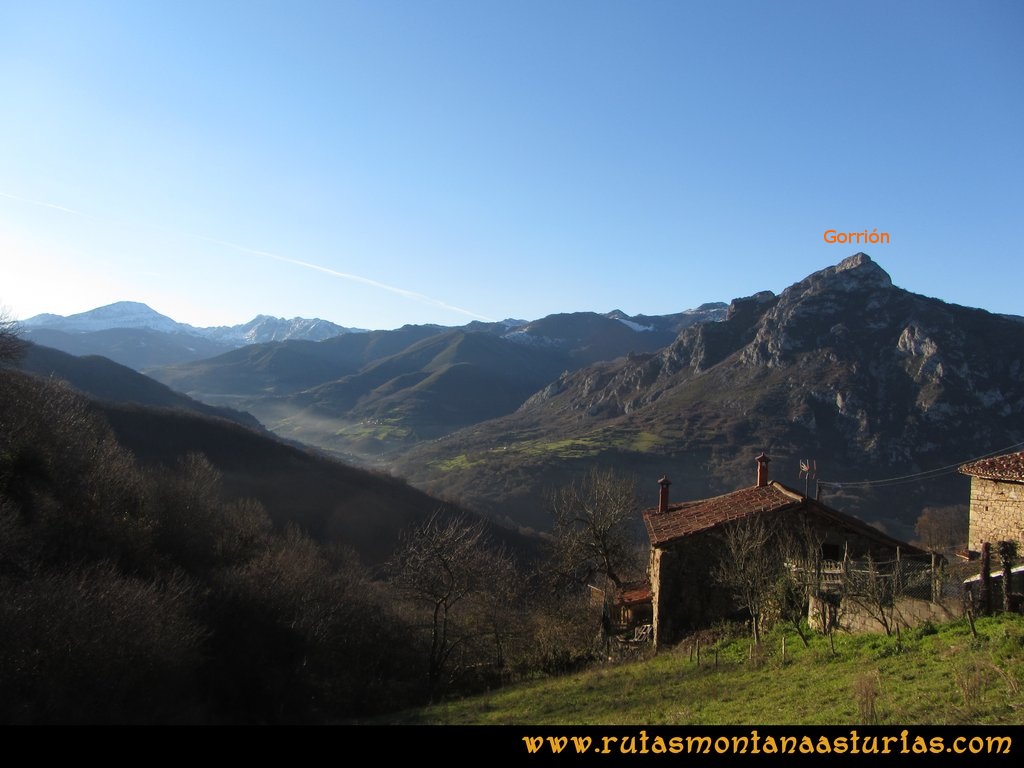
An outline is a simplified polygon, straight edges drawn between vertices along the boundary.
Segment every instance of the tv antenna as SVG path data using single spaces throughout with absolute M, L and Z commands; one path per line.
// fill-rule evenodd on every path
M 809 480 L 813 478 L 816 479 L 816 459 L 800 459 L 799 463 L 800 469 L 799 475 L 805 480 L 805 497 L 809 496 Z

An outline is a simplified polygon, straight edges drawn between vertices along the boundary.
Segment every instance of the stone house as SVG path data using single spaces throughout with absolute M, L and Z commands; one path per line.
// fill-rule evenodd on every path
M 637 626 L 651 623 L 651 593 L 647 582 L 641 583 L 631 583 L 624 586 L 616 602 L 617 612 L 616 619 L 619 628 L 623 630 L 632 629 Z
M 714 574 L 727 553 L 722 534 L 724 527 L 758 515 L 772 534 L 773 545 L 780 545 L 786 531 L 812 533 L 811 539 L 819 549 L 819 567 L 837 573 L 857 561 L 886 565 L 915 558 L 930 563 L 930 555 L 867 524 L 768 478 L 769 456 L 757 456 L 756 484 L 709 499 L 672 503 L 669 498 L 669 479 L 661 478 L 658 506 L 645 510 L 643 516 L 651 546 L 649 570 L 654 645 L 676 642 L 686 633 L 725 618 L 739 617 L 737 606 L 728 591 L 715 584 Z M 827 598 L 828 587 L 823 584 L 816 594 L 807 595 L 809 603 Z
M 1000 541 L 1015 541 L 1020 554 L 1024 554 L 1024 451 L 983 459 L 960 466 L 958 471 L 971 477 L 968 547 L 972 552 L 980 552 L 985 541 L 993 545 Z
M 1024 451 L 991 457 L 962 465 L 958 471 L 971 477 L 968 544 L 969 555 L 980 553 L 981 573 L 963 582 L 984 613 L 990 611 L 995 603 L 994 593 L 998 584 L 998 591 L 1003 593 L 1004 608 L 1019 611 L 1024 603 L 1024 566 L 1012 566 L 1024 553 Z M 996 564 L 994 555 L 1001 552 L 1008 557 L 1005 561 L 1000 556 L 996 570 L 991 569 Z M 1001 584 L 1005 574 L 1007 585 Z

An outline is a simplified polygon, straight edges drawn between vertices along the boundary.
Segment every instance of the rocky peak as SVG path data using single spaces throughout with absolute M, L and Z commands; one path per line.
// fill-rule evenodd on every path
M 835 268 L 837 274 L 856 270 L 857 279 L 876 283 L 881 287 L 892 287 L 891 276 L 866 254 L 862 252 L 858 253 L 841 261 Z
M 829 291 L 836 291 L 846 293 L 869 290 L 893 288 L 892 280 L 888 274 L 864 252 L 860 252 L 843 260 L 836 265 L 816 272 L 787 289 L 784 294 L 795 294 L 818 293 Z
M 765 290 L 750 296 L 733 299 L 728 308 L 725 319 L 729 321 L 735 321 L 739 318 L 748 323 L 753 322 L 767 306 L 778 297 L 771 291 Z
M 773 367 L 789 364 L 795 354 L 831 346 L 835 343 L 831 329 L 838 327 L 855 327 L 865 330 L 874 325 L 883 325 L 888 322 L 887 309 L 890 299 L 899 289 L 894 288 L 888 274 L 864 253 L 858 253 L 834 265 L 812 274 L 783 291 L 774 305 L 767 306 L 757 320 L 757 331 L 752 343 L 743 353 L 744 362 Z
M 877 266 L 868 255 L 862 252 L 857 253 L 844 259 L 835 266 L 835 271 L 840 272 L 845 271 L 863 266 L 875 264 Z

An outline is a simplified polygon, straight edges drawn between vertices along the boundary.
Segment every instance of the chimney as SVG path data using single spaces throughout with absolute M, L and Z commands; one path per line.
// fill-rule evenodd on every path
M 669 499 L 669 486 L 672 484 L 667 475 L 659 479 L 658 483 L 660 487 L 659 498 L 658 512 L 663 513 L 668 511 Z
M 756 487 L 765 487 L 768 483 L 768 463 L 772 460 L 763 452 L 756 458 L 757 464 L 757 478 Z

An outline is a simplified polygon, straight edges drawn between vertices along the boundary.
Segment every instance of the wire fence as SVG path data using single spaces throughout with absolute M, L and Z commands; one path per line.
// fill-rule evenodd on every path
M 977 570 L 977 564 L 955 562 L 951 563 L 940 557 L 924 556 L 913 556 L 886 560 L 876 560 L 869 558 L 850 558 L 840 561 L 827 559 L 811 567 L 793 568 L 801 573 L 803 582 L 826 594 L 870 597 L 881 604 L 890 603 L 901 597 L 935 601 L 961 597 L 964 580 Z

